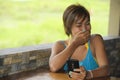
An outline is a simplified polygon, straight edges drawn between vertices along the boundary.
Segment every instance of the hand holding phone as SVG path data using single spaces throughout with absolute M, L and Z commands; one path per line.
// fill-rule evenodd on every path
M 68 71 L 67 72 L 69 73 L 71 71 L 77 72 L 73 70 L 79 68 L 79 61 L 75 59 L 69 59 L 67 62 L 68 67 Z M 79 73 L 78 71 L 77 73 Z M 70 75 L 69 76 L 70 78 Z

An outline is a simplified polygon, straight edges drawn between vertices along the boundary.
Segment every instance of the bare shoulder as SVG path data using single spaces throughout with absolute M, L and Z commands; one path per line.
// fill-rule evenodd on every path
M 99 34 L 94 34 L 90 36 L 92 37 L 91 38 L 92 42 L 103 42 L 103 37 Z
M 108 65 L 107 55 L 106 52 L 103 38 L 102 37 L 100 34 L 96 34 L 94 35 L 90 38 L 94 40 L 92 40 L 94 49 L 95 56 L 99 65 L 99 66 L 103 66 Z
M 52 53 L 56 54 L 60 52 L 65 49 L 66 45 L 66 41 L 64 40 L 59 40 L 61 41 L 56 41 L 53 46 L 52 49 Z
M 66 44 L 66 41 L 64 40 L 59 40 L 61 41 L 56 41 L 53 46 L 54 47 L 58 47 L 65 48 Z
M 91 34 L 91 39 L 90 39 L 93 51 L 93 52 L 98 51 L 100 51 L 100 48 L 102 52 L 104 49 L 105 48 L 103 39 L 101 35 L 99 34 L 93 34 L 92 36 Z
M 101 35 L 99 34 L 92 34 L 91 36 L 93 39 L 98 38 L 99 38 L 103 39 Z

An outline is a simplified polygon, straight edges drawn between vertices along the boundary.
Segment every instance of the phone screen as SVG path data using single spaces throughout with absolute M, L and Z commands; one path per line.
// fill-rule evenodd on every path
M 70 61 L 69 59 L 67 63 L 68 65 L 68 72 L 71 71 L 72 71 L 77 68 L 79 68 L 79 61 L 75 59 L 70 59 Z

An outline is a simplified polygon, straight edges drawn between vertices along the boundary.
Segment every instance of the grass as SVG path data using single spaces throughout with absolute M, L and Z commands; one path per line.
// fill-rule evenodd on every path
M 62 20 L 62 16 L 63 12 L 67 6 L 73 3 L 78 3 L 78 2 L 82 4 L 90 11 L 91 15 L 92 33 L 98 33 L 104 36 L 108 35 L 107 34 L 108 25 L 109 9 L 109 0 L 48 0 L 7 0 L 0 0 L 0 49 L 7 48 L 19 47 L 23 46 L 36 45 L 44 43 L 49 43 L 57 41 L 57 40 L 66 39 L 67 37 L 64 32 Z

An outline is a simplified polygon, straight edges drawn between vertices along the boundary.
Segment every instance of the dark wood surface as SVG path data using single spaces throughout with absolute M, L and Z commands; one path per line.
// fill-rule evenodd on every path
M 35 70 L 28 71 L 15 74 L 1 78 L 0 79 L 1 80 L 74 80 L 70 78 L 69 78 L 67 74 L 63 73 L 54 73 L 50 72 L 48 67 L 41 67 Z M 93 79 L 96 80 L 106 80 L 108 79 L 100 78 L 98 79 Z

